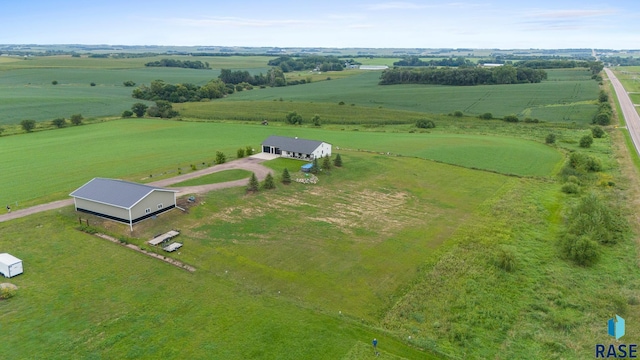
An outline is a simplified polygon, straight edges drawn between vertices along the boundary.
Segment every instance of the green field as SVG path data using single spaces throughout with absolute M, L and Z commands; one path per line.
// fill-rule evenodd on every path
M 153 179 L 177 175 L 178 171 L 184 172 L 191 171 L 190 165 L 213 164 L 216 151 L 222 151 L 230 158 L 234 158 L 238 148 L 248 146 L 259 149 L 262 141 L 275 132 L 280 135 L 316 139 L 321 138 L 339 148 L 390 153 L 394 155 L 412 156 L 509 174 L 537 176 L 549 176 L 563 158 L 558 151 L 540 143 L 499 136 L 416 133 L 396 133 L 337 131 L 310 128 L 276 127 L 222 123 L 181 122 L 146 119 L 129 119 L 0 138 L 5 153 L 0 161 L 3 171 L 0 175 L 3 190 L 0 194 L 0 203 L 14 204 L 17 208 L 49 200 L 65 198 L 72 191 L 94 177 L 123 178 L 134 181 L 150 181 L 150 174 Z M 237 134 L 242 134 L 241 143 Z
M 294 111 L 309 113 L 309 109 L 335 123 L 353 123 L 352 118 L 345 116 L 343 120 L 336 116 L 336 106 L 342 101 L 345 105 L 344 114 L 359 111 L 370 113 L 373 120 L 388 119 L 393 115 L 387 110 L 399 110 L 427 114 L 446 114 L 458 111 L 471 115 L 478 115 L 488 111 L 498 118 L 512 113 L 523 117 L 537 117 L 541 120 L 553 122 L 572 122 L 588 124 L 597 108 L 593 101 L 598 92 L 598 84 L 590 78 L 590 73 L 585 70 L 548 70 L 550 80 L 537 84 L 498 85 L 462 87 L 429 85 L 398 85 L 378 86 L 379 72 L 367 72 L 347 78 L 295 86 L 244 91 L 225 98 L 206 103 L 182 104 L 180 108 L 184 116 L 204 118 L 208 117 L 214 119 L 249 119 L 255 111 L 254 121 L 263 118 L 277 120 L 276 114 L 283 120 L 287 112 Z M 402 113 L 396 113 L 396 122 L 410 121 L 416 117 L 413 113 L 405 120 Z M 247 101 L 255 102 L 253 106 L 247 108 Z M 380 109 L 381 115 L 374 115 Z
M 380 71 L 367 72 L 355 70 L 317 74 L 306 72 L 287 73 L 287 78 L 293 80 L 312 79 L 312 84 L 245 91 L 208 103 L 185 104 L 180 106 L 183 116 L 213 119 L 259 119 L 280 120 L 287 111 L 311 112 L 306 108 L 314 108 L 314 112 L 332 122 L 353 123 L 351 113 L 361 111 L 366 113 L 355 117 L 361 117 L 377 110 L 386 114 L 379 114 L 386 123 L 410 122 L 419 114 L 444 114 L 460 111 L 473 116 L 488 112 L 500 117 L 510 114 L 541 119 L 545 121 L 588 123 L 596 109 L 592 102 L 598 91 L 597 83 L 590 79 L 590 73 L 583 69 L 548 70 L 549 80 L 538 84 L 462 87 L 411 85 L 377 86 Z M 241 69 L 255 74 L 268 71 L 267 63 L 271 56 L 196 57 L 198 61 L 209 61 L 213 70 L 199 70 L 168 68 L 145 68 L 144 63 L 161 58 L 111 59 L 61 57 L 37 57 L 24 60 L 17 58 L 3 58 L 0 64 L 0 98 L 10 99 L 0 104 L 0 124 L 15 124 L 24 119 L 44 121 L 79 113 L 85 117 L 118 116 L 138 100 L 131 98 L 132 88 L 124 87 L 122 83 L 131 79 L 139 85 L 160 79 L 170 83 L 190 83 L 201 85 L 218 76 L 220 68 Z M 357 108 L 352 110 L 334 109 L 339 102 Z M 392 114 L 392 110 L 400 110 L 414 112 L 405 119 L 402 113 Z M 376 58 L 369 62 L 377 63 L 395 60 L 391 58 Z M 193 57 L 176 56 L 175 59 L 193 59 Z M 246 107 L 246 101 L 254 101 L 254 106 Z M 281 100 L 279 105 L 265 102 Z M 58 81 L 58 85 L 52 85 L 53 80 Z
M 611 342 L 605 323 L 614 313 L 626 318 L 629 343 L 639 332 L 640 276 L 635 235 L 624 224 L 636 214 L 637 190 L 612 126 L 588 148 L 578 147 L 579 138 L 592 132 L 589 127 L 599 89 L 586 70 L 549 70 L 549 80 L 539 84 L 469 87 L 423 86 L 377 86 L 378 73 L 353 71 L 315 75 L 311 84 L 244 91 L 215 101 L 176 105 L 182 115 L 178 120 L 102 118 L 120 113 L 132 101 L 124 80 L 204 83 L 221 68 L 247 69 L 253 72 L 266 68 L 267 57 L 201 57 L 217 70 L 147 69 L 142 65 L 151 58 L 118 60 L 62 57 L 0 58 L 0 90 L 2 123 L 11 125 L 30 112 L 43 121 L 76 113 L 98 117 L 83 125 L 51 130 L 41 124 L 34 133 L 23 133 L 14 125 L 1 136 L 0 206 L 11 203 L 13 210 L 68 197 L 69 193 L 94 177 L 119 178 L 144 183 L 211 166 L 218 150 L 234 160 L 237 148 L 257 148 L 270 134 L 326 141 L 342 156 L 344 166 L 320 172 L 317 185 L 279 182 L 284 167 L 298 178 L 300 161 L 282 158 L 262 163 L 274 170 L 277 189 L 248 194 L 241 186 L 198 195 L 194 203 L 179 198 L 181 208 L 135 224 L 132 232 L 126 225 L 75 212 L 72 206 L 0 223 L 0 249 L 24 260 L 25 274 L 6 280 L 20 287 L 14 298 L 0 301 L 0 328 L 9 335 L 0 342 L 2 358 L 101 359 L 439 359 L 581 359 L 593 357 L 594 344 Z M 569 209 L 593 192 L 612 210 L 622 235 L 617 244 L 595 244 L 599 257 L 592 266 L 580 266 L 568 259 L 560 240 L 574 222 Z M 78 230 L 80 217 L 93 229 L 197 268 L 192 273 Z M 169 229 L 180 229 L 181 250 L 169 254 L 145 241 Z M 249 172 L 231 169 L 177 185 L 198 185 L 246 178 Z M 588 173 L 565 164 L 571 152 L 591 156 L 602 169 Z M 484 111 L 499 117 L 510 113 L 543 120 L 539 123 L 478 119 Z M 304 125 L 287 125 L 281 120 L 292 110 L 304 116 Z M 437 123 L 434 129 L 416 129 L 415 120 L 427 118 Z M 374 355 L 370 340 L 379 339 L 380 358 Z M 312 114 L 320 114 L 322 127 L 309 124 Z M 570 180 L 578 193 L 562 192 Z M 557 135 L 555 144 L 544 144 L 548 134 Z M 634 83 L 633 70 L 622 81 Z M 597 225 L 578 221 L 593 232 Z M 447 115 L 459 109 L 466 116 Z M 302 71 L 289 76 L 306 78 Z M 393 59 L 370 59 L 372 63 Z

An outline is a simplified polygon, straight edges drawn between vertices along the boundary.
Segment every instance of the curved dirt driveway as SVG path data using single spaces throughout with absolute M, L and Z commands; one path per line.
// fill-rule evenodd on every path
M 146 184 L 154 186 L 164 187 L 191 179 L 218 172 L 233 169 L 242 169 L 254 172 L 259 180 L 263 180 L 266 176 L 272 170 L 262 165 L 263 159 L 253 158 L 249 157 L 236 160 L 189 173 L 166 179 Z M 65 199 L 14 211 L 6 214 L 0 215 L 0 222 L 8 221 L 14 219 L 24 217 L 32 214 L 73 205 L 73 199 Z M 248 179 L 242 179 L 234 181 L 196 186 L 180 187 L 173 188 L 180 192 L 176 196 L 181 196 L 189 194 L 203 194 L 213 190 L 247 185 Z

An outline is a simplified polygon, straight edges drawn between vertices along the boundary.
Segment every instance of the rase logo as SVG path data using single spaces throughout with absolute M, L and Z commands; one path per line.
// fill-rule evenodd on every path
M 597 344 L 595 350 L 595 358 L 599 359 L 620 358 L 626 358 L 633 359 L 637 358 L 637 344 L 608 344 L 610 345 Z M 617 340 L 625 335 L 625 321 L 622 317 L 615 315 L 616 316 L 608 320 L 608 334 Z

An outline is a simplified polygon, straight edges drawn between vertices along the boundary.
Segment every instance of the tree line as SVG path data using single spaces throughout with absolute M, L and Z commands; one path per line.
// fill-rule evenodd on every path
M 198 60 L 194 61 L 187 60 L 165 59 L 160 59 L 162 60 L 149 62 L 144 65 L 150 67 L 176 67 L 180 68 L 201 69 L 210 69 L 210 66 L 208 62 L 203 62 Z
M 382 73 L 379 84 L 382 85 L 405 84 L 428 84 L 462 86 L 487 85 L 527 83 L 538 83 L 547 78 L 547 74 L 544 70 L 521 67 L 514 67 L 510 65 L 506 65 L 492 68 L 395 68 L 386 70 Z
M 470 67 L 475 66 L 471 61 L 463 57 L 459 57 L 455 59 L 451 57 L 449 58 L 425 61 L 421 60 L 418 56 L 409 56 L 401 60 L 393 63 L 394 66 L 407 66 L 411 67 L 424 66 L 430 66 L 434 67 L 438 66 L 457 67 L 463 67 L 465 66 Z
M 288 85 L 283 70 L 277 67 L 272 67 L 265 75 L 261 73 L 256 75 L 252 75 L 247 71 L 240 70 L 234 71 L 227 69 L 222 69 L 218 78 L 226 84 L 233 84 L 233 85 L 245 83 L 255 86 L 259 86 L 264 85 L 274 87 L 278 87 Z
M 205 99 L 214 99 L 222 97 L 230 91 L 224 82 L 219 79 L 215 79 L 202 86 L 198 86 L 190 83 L 182 84 L 168 84 L 161 80 L 156 80 L 151 82 L 150 86 L 143 85 L 133 90 L 132 95 L 134 98 L 153 101 L 162 100 L 168 101 L 174 103 L 179 103 L 197 101 Z M 231 92 L 234 92 L 232 87 Z
M 345 61 L 335 56 L 325 56 L 313 55 L 311 56 L 301 56 L 297 57 L 287 56 L 281 56 L 268 62 L 269 66 L 279 67 L 284 73 L 295 71 L 310 70 L 317 69 L 324 72 L 329 71 L 343 71 L 346 62 L 355 65 L 356 63 L 353 59 Z

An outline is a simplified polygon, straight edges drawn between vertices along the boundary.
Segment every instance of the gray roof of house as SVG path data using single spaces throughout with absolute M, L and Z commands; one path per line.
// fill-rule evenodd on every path
M 277 147 L 285 151 L 295 152 L 307 154 L 311 153 L 319 147 L 323 142 L 321 141 L 302 139 L 298 138 L 294 138 L 272 135 L 263 142 L 263 145 Z
M 154 191 L 162 191 L 177 192 L 176 190 L 172 190 L 141 184 L 121 180 L 101 178 L 95 178 L 90 181 L 70 194 L 73 197 L 101 203 L 123 208 L 128 209 L 134 206 L 134 205 Z

